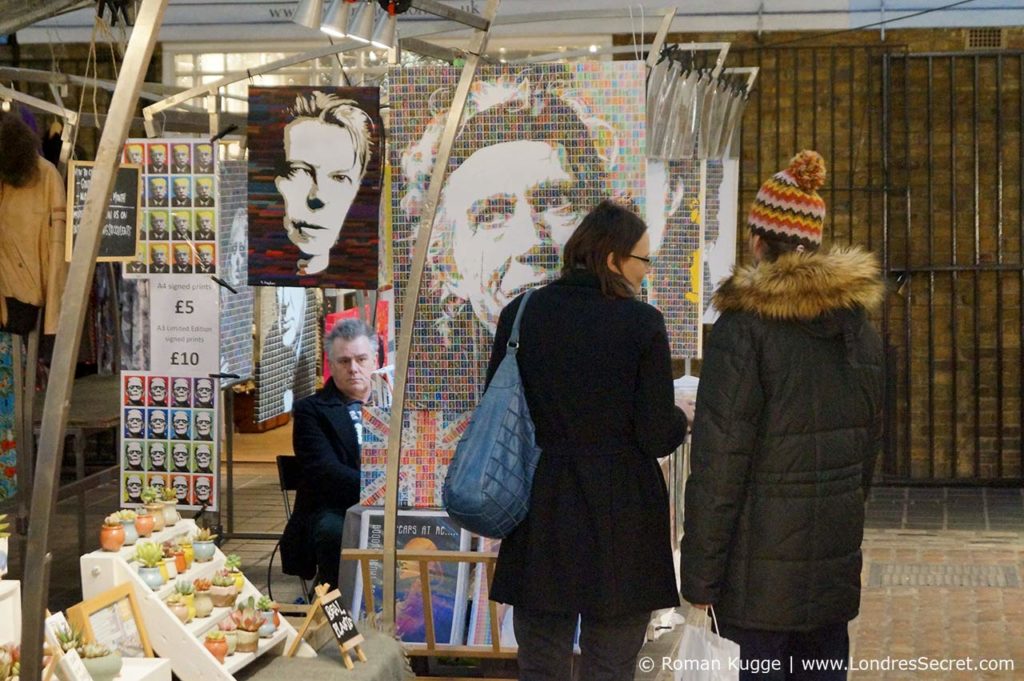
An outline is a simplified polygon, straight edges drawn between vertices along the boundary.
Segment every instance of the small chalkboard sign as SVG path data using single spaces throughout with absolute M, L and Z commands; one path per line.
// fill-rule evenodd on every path
M 328 584 L 322 584 L 315 587 L 316 597 L 311 605 L 306 619 L 286 654 L 290 657 L 295 655 L 301 642 L 309 629 L 322 614 L 333 633 L 342 655 L 342 659 L 348 669 L 355 669 L 348 652 L 354 649 L 358 659 L 365 663 L 367 659 L 361 647 L 364 639 L 356 628 L 354 618 L 341 604 L 341 592 L 336 589 L 328 592 Z
M 139 238 L 141 181 L 142 166 L 137 164 L 121 164 L 117 172 L 109 206 L 103 228 L 97 262 L 123 261 L 134 261 Z M 66 250 L 65 259 L 71 261 L 74 240 L 77 235 L 95 163 L 82 161 L 70 161 L 68 176 L 68 204 L 71 210 L 71 219 L 67 224 Z

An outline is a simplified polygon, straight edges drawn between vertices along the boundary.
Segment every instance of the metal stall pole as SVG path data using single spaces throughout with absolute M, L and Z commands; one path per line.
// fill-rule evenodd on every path
M 40 679 L 43 644 L 43 623 L 48 591 L 50 557 L 48 540 L 57 499 L 59 470 L 78 349 L 101 236 L 100 230 L 108 205 L 120 156 L 168 0 L 143 0 L 128 46 L 117 86 L 111 100 L 107 119 L 98 148 L 95 172 L 86 198 L 77 241 L 73 254 L 57 332 L 50 379 L 44 407 L 31 509 L 32 522 L 29 529 L 24 571 L 24 592 L 22 612 L 22 675 L 28 679 Z
M 472 38 L 460 79 L 455 91 L 432 171 L 427 195 L 417 235 L 401 322 L 401 333 L 398 340 L 394 390 L 387 450 L 383 552 L 383 621 L 386 627 L 393 627 L 395 616 L 397 495 L 406 382 L 412 337 L 423 273 L 437 205 L 445 175 L 452 146 L 481 54 L 485 50 L 491 26 L 497 11 L 500 0 L 489 0 L 482 17 L 470 16 L 479 22 L 473 27 L 478 29 Z M 413 0 L 415 6 L 423 0 Z

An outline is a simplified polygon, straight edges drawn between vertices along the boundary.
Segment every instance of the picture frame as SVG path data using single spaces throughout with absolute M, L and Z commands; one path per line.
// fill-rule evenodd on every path
M 133 587 L 130 583 L 125 583 L 68 608 L 67 613 L 68 620 L 74 625 L 80 628 L 87 640 L 98 642 L 106 645 L 126 658 L 154 657 Z

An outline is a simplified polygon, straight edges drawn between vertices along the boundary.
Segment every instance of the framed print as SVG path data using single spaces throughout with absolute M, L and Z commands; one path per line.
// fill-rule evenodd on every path
M 148 639 L 132 585 L 125 583 L 99 595 L 72 606 L 67 611 L 69 621 L 80 629 L 88 640 L 101 643 L 125 657 L 154 657 L 153 652 Z

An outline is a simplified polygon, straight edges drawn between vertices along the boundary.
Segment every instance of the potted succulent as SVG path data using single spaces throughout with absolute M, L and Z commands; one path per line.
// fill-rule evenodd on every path
M 0 681 L 18 681 L 20 677 L 20 644 L 8 643 L 0 647 Z
M 180 595 L 185 602 L 189 612 L 189 621 L 196 616 L 195 597 L 194 585 L 186 580 L 179 579 L 175 585 L 175 592 Z
M 143 489 L 140 495 L 145 509 L 153 517 L 153 531 L 159 532 L 164 529 L 165 523 L 160 491 L 156 488 L 148 486 Z
M 235 599 L 238 593 L 235 584 L 234 577 L 229 574 L 226 570 L 220 570 L 213 576 L 210 594 L 215 607 L 232 607 L 235 603 Z
M 166 541 L 161 544 L 161 549 L 164 561 L 164 570 L 166 573 L 167 581 L 174 579 L 178 576 L 176 561 L 174 555 L 174 546 L 172 541 Z
M 208 562 L 212 560 L 215 554 L 216 548 L 214 542 L 218 535 L 214 534 L 209 528 L 200 528 L 198 532 L 192 538 L 195 561 L 200 562 Z
M 62 626 L 56 630 L 56 636 L 59 644 L 63 652 L 67 652 L 76 649 L 82 645 L 82 631 L 73 625 Z
M 210 592 L 212 584 L 211 579 L 198 578 L 193 581 L 195 593 L 195 603 L 196 617 L 203 618 L 208 617 L 211 613 L 214 607 Z
M 135 551 L 135 560 L 140 563 L 139 574 L 143 581 L 154 590 L 159 589 L 165 582 L 161 569 L 163 562 L 163 554 L 160 546 L 153 542 L 138 542 Z
M 152 534 L 155 528 L 155 518 L 144 508 L 140 508 L 136 513 L 136 517 L 134 522 L 137 533 L 140 538 L 147 538 Z
M 258 649 L 259 629 L 263 622 L 263 617 L 256 611 L 253 598 L 251 596 L 246 603 L 240 605 L 231 615 L 237 627 L 237 644 L 236 651 L 241 652 L 254 652 Z
M 265 638 L 271 637 L 277 629 L 274 619 L 273 602 L 268 596 L 261 596 L 256 602 L 256 608 L 260 613 L 264 619 L 264 624 L 260 626 L 259 633 L 260 637 Z
M 244 576 L 240 570 L 241 562 L 241 558 L 236 554 L 229 554 L 225 560 L 225 567 L 235 579 L 236 587 L 240 594 L 244 587 Z
M 105 645 L 98 643 L 86 643 L 78 648 L 78 652 L 93 681 L 112 681 L 120 672 L 122 665 L 122 660 L 120 654 L 112 651 Z
M 234 654 L 237 646 L 237 625 L 233 617 L 229 616 L 222 619 L 218 624 L 219 630 L 223 632 L 228 645 L 228 650 L 227 655 L 230 656 Z
M 119 517 L 125 533 L 125 540 L 124 545 L 130 546 L 135 544 L 139 537 L 135 522 L 137 515 L 135 511 L 130 509 L 122 509 L 115 514 Z
M 189 621 L 189 612 L 187 604 L 181 595 L 176 592 L 168 597 L 165 602 L 173 614 L 184 624 Z
M 162 492 L 162 512 L 165 522 L 165 526 L 170 527 L 175 525 L 180 518 L 176 506 L 178 502 L 176 492 L 173 487 L 165 486 Z
M 204 645 L 209 652 L 222 664 L 228 653 L 228 644 L 224 632 L 219 630 L 215 630 L 207 633 L 205 638 Z
M 186 534 L 177 537 L 176 542 L 184 554 L 185 566 L 185 571 L 190 570 L 194 559 L 194 551 L 191 537 Z
M 101 548 L 105 551 L 114 552 L 119 551 L 124 544 L 125 540 L 125 532 L 117 513 L 106 516 L 100 534 L 100 542 Z

